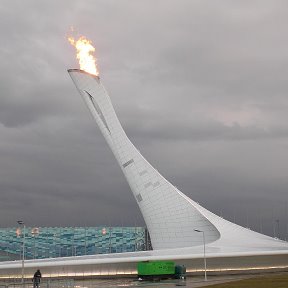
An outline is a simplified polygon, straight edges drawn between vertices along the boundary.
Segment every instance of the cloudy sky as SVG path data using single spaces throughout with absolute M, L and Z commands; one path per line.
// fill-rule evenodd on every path
M 78 68 L 74 49 L 66 39 L 71 26 L 94 42 L 102 81 L 109 93 L 121 122 L 129 137 L 142 153 L 163 175 L 188 196 L 219 215 L 255 230 L 274 235 L 278 233 L 276 222 L 278 218 L 281 238 L 287 238 L 288 162 L 288 1 L 145 0 L 43 1 L 1 0 L 0 5 L 0 64 L 0 227 L 15 226 L 17 219 L 23 219 L 28 226 L 125 225 L 144 225 L 143 220 L 122 173 L 96 125 L 85 107 L 66 70 L 70 68 Z

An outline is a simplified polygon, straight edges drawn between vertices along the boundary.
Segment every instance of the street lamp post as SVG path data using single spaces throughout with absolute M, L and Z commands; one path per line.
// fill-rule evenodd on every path
M 53 239 L 54 249 L 52 251 L 54 250 L 54 254 L 52 254 L 52 257 L 57 257 L 57 239 L 56 241 L 57 238 L 55 237 L 58 237 L 58 234 L 56 233 L 53 234 Z
M 39 234 L 39 229 L 38 227 L 34 227 L 33 229 L 32 227 L 31 234 L 33 238 L 34 245 L 33 246 L 33 259 L 37 258 L 36 257 L 36 238 Z
M 26 229 L 25 224 L 22 220 L 20 220 L 16 222 L 21 226 L 23 226 L 23 235 L 22 250 L 22 271 L 21 275 L 22 273 L 21 283 L 24 284 L 24 269 L 25 253 L 25 227 Z
M 195 232 L 203 233 L 203 244 L 204 260 L 204 269 L 205 281 L 207 281 L 207 273 L 206 258 L 206 252 L 205 237 L 205 232 L 197 229 L 194 229 Z
M 85 224 L 85 246 L 84 253 L 86 257 L 87 254 L 87 228 Z
M 280 239 L 280 220 L 278 219 L 276 219 L 277 227 L 277 238 Z

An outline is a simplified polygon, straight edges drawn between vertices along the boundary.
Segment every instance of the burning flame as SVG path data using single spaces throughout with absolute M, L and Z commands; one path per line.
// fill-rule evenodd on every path
M 84 37 L 84 36 L 79 37 L 77 41 L 73 38 L 75 37 L 70 36 L 69 38 L 68 36 L 68 42 L 75 47 L 77 51 L 77 55 L 76 56 L 79 61 L 80 67 L 80 69 L 97 76 L 99 75 L 99 72 L 96 65 L 96 59 L 93 54 L 94 51 L 95 53 L 95 49 L 92 45 L 92 42 Z

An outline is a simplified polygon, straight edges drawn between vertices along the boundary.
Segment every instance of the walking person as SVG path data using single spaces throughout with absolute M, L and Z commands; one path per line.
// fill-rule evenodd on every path
M 33 280 L 32 279 L 33 283 L 33 288 L 39 288 L 40 283 L 42 275 L 39 269 L 34 273 Z

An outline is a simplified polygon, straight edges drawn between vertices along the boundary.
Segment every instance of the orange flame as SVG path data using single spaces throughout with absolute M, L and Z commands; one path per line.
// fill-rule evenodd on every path
M 97 76 L 99 75 L 99 72 L 96 65 L 96 59 L 92 53 L 95 52 L 95 48 L 92 46 L 92 42 L 84 37 L 84 36 L 79 37 L 79 38 L 76 42 L 75 38 L 71 36 L 69 37 L 68 38 L 68 42 L 75 47 L 77 51 L 77 55 L 76 56 L 79 61 L 80 67 L 80 69 Z

